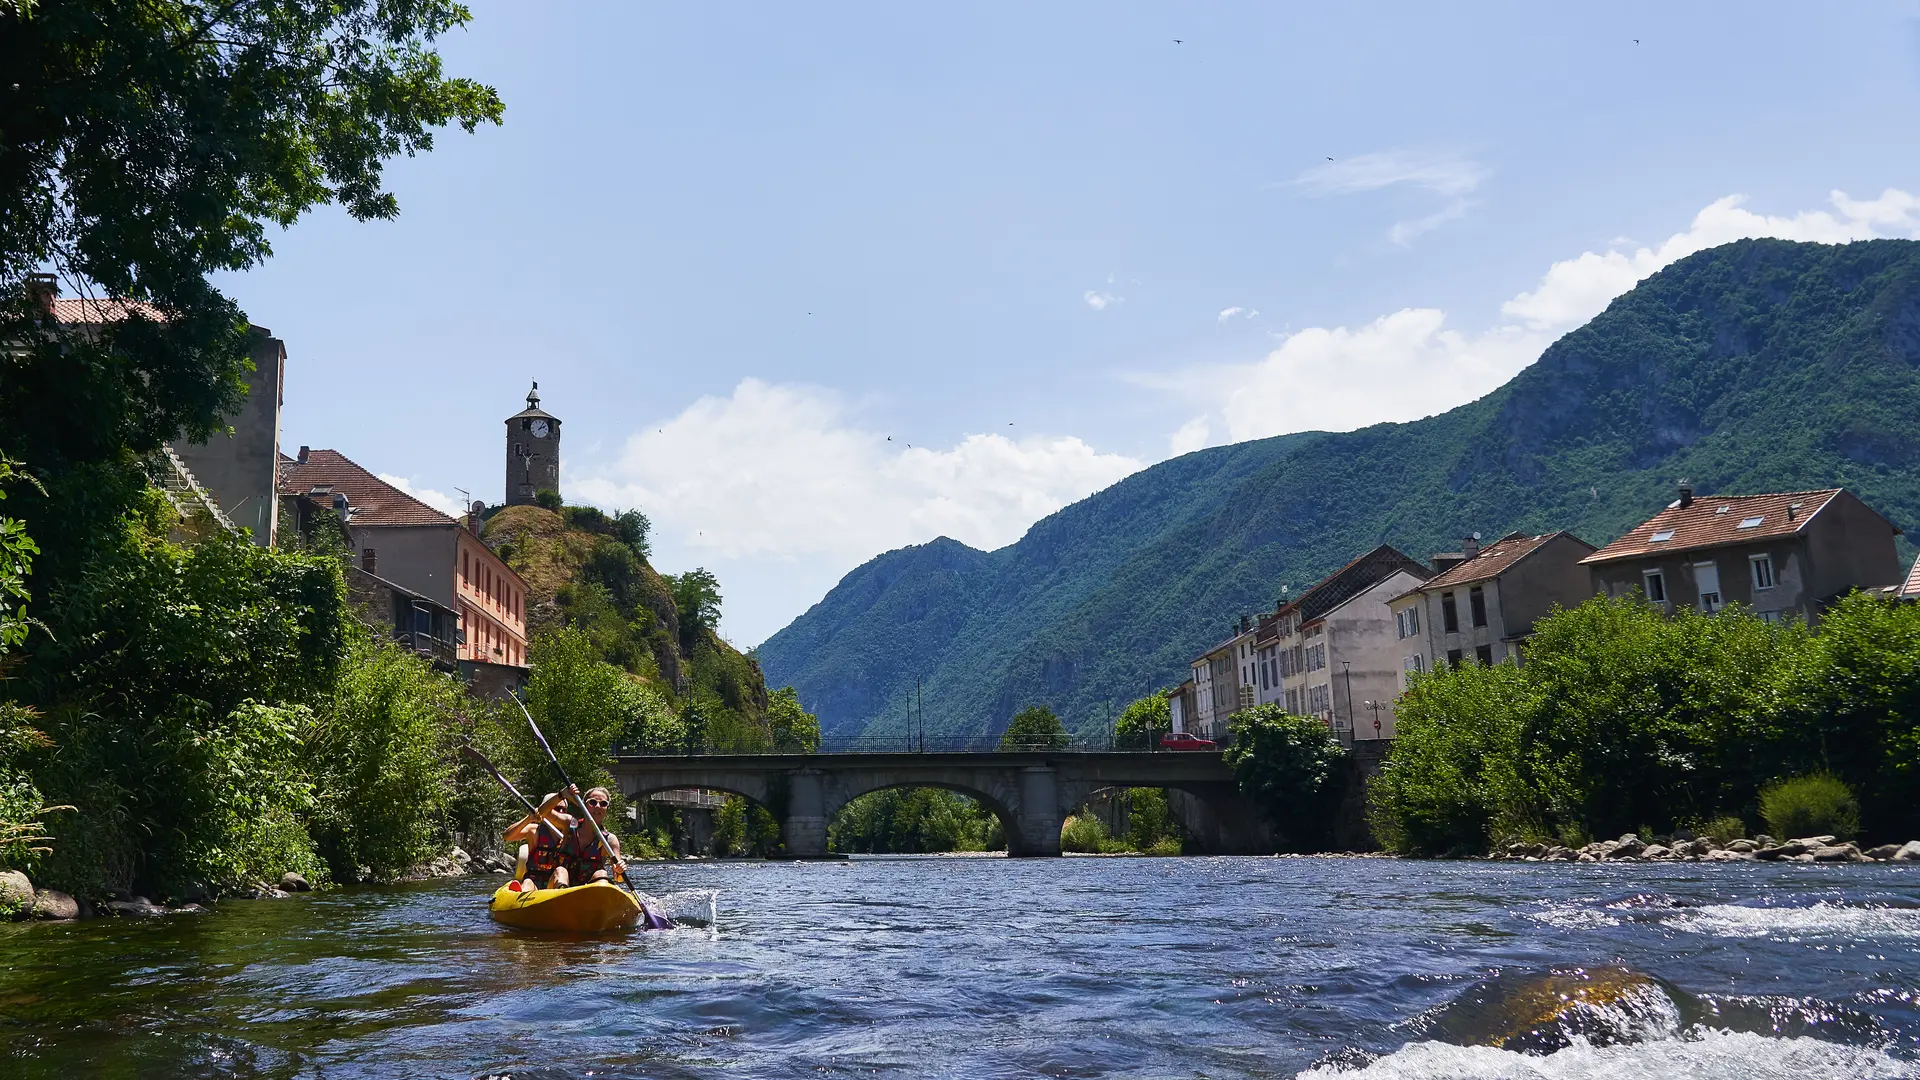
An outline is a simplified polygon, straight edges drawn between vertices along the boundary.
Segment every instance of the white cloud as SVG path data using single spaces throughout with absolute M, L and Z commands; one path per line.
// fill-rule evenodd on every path
M 1456 199 L 1436 212 L 1414 220 L 1397 222 L 1387 230 L 1390 241 L 1401 246 L 1409 246 L 1413 239 L 1446 223 L 1464 217 L 1471 204 L 1468 199 Z
M 1407 246 L 1417 237 L 1464 216 L 1473 204 L 1467 197 L 1485 181 L 1489 171 L 1476 161 L 1454 154 L 1430 154 L 1401 151 L 1389 151 L 1366 154 L 1317 166 L 1296 177 L 1289 185 L 1315 195 L 1332 196 L 1373 192 L 1396 186 L 1405 186 L 1443 197 L 1446 201 L 1440 209 L 1420 217 L 1395 222 L 1388 230 L 1388 239 L 1396 245 Z
M 1205 414 L 1193 418 L 1183 425 L 1170 437 L 1170 455 L 1178 456 L 1205 448 L 1211 443 L 1211 422 Z
M 726 397 L 703 397 L 674 418 L 630 438 L 620 458 L 597 475 L 570 483 L 570 492 L 604 506 L 639 506 L 649 514 L 663 539 L 699 558 L 801 557 L 824 556 L 855 561 L 892 548 L 945 535 L 988 550 L 1014 541 L 1036 520 L 1143 467 L 1143 461 L 1099 452 L 1078 438 L 1037 436 L 1014 440 L 998 434 L 970 434 L 949 448 L 908 447 L 901 436 L 863 430 L 838 396 L 824 390 L 745 379 Z
M 1223 323 L 1236 316 L 1242 313 L 1244 309 L 1238 306 L 1233 306 L 1222 310 L 1218 313 L 1217 320 Z
M 1830 210 L 1814 210 L 1786 217 L 1760 215 L 1744 208 L 1737 194 L 1715 201 L 1697 214 L 1688 228 L 1655 246 L 1587 253 L 1551 265 L 1537 286 L 1501 305 L 1502 322 L 1479 332 L 1456 330 L 1442 310 L 1408 307 L 1355 327 L 1316 327 L 1290 334 L 1264 358 L 1252 363 L 1170 375 L 1133 377 L 1139 384 L 1193 395 L 1198 386 L 1234 441 L 1308 429 L 1347 430 L 1378 422 L 1410 420 L 1437 413 L 1486 394 L 1526 367 L 1560 334 L 1592 317 L 1647 276 L 1689 254 L 1741 238 L 1766 237 L 1833 243 L 1890 235 L 1920 235 L 1920 198 L 1891 188 L 1872 200 L 1856 200 L 1837 190 L 1829 195 Z M 1190 442 L 1197 421 L 1188 421 L 1173 438 Z
M 1374 191 L 1397 185 L 1408 185 L 1449 197 L 1463 196 L 1477 189 L 1489 173 L 1486 168 L 1468 158 L 1451 154 L 1426 154 L 1403 151 L 1388 151 L 1365 154 L 1317 166 L 1301 174 L 1291 183 L 1314 194 L 1340 195 Z
M 463 506 L 458 499 L 436 490 L 417 486 L 406 478 L 395 475 L 381 473 L 377 474 L 379 479 L 441 512 L 454 516 L 458 516 L 467 512 L 467 507 Z
M 1084 294 L 1084 300 L 1088 305 L 1096 310 L 1103 310 L 1110 306 L 1124 303 L 1124 298 L 1119 297 L 1112 294 L 1088 289 Z
M 1890 188 L 1875 200 L 1855 200 L 1836 190 L 1828 198 L 1838 215 L 1823 210 L 1805 211 L 1790 217 L 1764 216 L 1742 208 L 1746 197 L 1735 194 L 1719 199 L 1699 212 L 1687 230 L 1677 233 L 1655 247 L 1641 246 L 1630 252 L 1618 250 L 1619 242 L 1604 253 L 1586 252 L 1575 258 L 1554 263 L 1535 290 L 1522 293 L 1503 304 L 1502 314 L 1540 328 L 1571 327 L 1595 316 L 1611 301 L 1654 272 L 1690 254 L 1739 239 L 1761 237 L 1828 243 L 1841 243 L 1893 234 L 1912 235 L 1920 230 L 1920 198 Z

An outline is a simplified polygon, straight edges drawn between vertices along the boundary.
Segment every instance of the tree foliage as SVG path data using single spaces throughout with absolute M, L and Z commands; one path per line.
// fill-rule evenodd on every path
M 1432 854 L 1479 850 L 1500 839 L 1609 836 L 1649 826 L 1659 831 L 1725 818 L 1759 820 L 1761 790 L 1787 778 L 1827 772 L 1860 796 L 1860 823 L 1871 837 L 1904 838 L 1920 826 L 1911 796 L 1919 765 L 1920 608 L 1855 593 L 1825 613 L 1817 633 L 1798 623 L 1770 624 L 1736 605 L 1709 616 L 1686 610 L 1671 616 L 1637 600 L 1597 598 L 1537 622 L 1524 667 L 1469 665 L 1416 677 L 1396 708 L 1399 737 L 1369 791 L 1375 836 L 1398 851 Z
M 1228 721 L 1229 743 L 1222 756 L 1233 769 L 1240 788 L 1277 829 L 1283 843 L 1294 849 L 1308 849 L 1325 840 L 1341 790 L 1346 752 L 1325 724 L 1315 719 L 1288 714 L 1277 705 L 1257 705 L 1233 714 Z
M 722 599 L 716 576 L 704 568 L 696 568 L 679 575 L 668 575 L 667 578 L 678 613 L 683 647 L 692 652 L 700 630 L 712 631 L 717 628 L 720 616 Z
M 771 693 L 767 712 L 772 751 L 778 753 L 811 753 L 818 749 L 820 741 L 820 731 L 817 718 L 803 709 L 793 688 L 788 687 Z
M 1158 736 L 1171 730 L 1171 713 L 1169 700 L 1165 692 L 1157 692 L 1131 702 L 1116 718 L 1114 730 L 1114 749 L 1133 750 L 1153 749 Z
M 895 788 L 866 794 L 849 802 L 830 824 L 829 839 L 833 850 L 848 853 L 902 854 L 992 850 L 1005 846 L 1004 830 L 997 817 L 971 797 L 936 788 Z
M 1043 705 L 1024 708 L 1013 716 L 1001 738 L 999 750 L 1003 752 L 1058 749 L 1069 745 L 1069 736 L 1061 722 L 1051 709 Z

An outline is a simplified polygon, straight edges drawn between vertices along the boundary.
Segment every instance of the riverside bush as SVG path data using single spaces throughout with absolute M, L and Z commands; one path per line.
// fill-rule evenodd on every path
M 1103 820 L 1092 814 L 1071 815 L 1063 824 L 1060 840 L 1062 851 L 1093 854 L 1116 853 L 1131 850 L 1127 842 L 1112 839 Z
M 1273 825 L 1285 845 L 1298 851 L 1325 842 L 1340 794 L 1346 753 L 1326 725 L 1315 719 L 1288 714 L 1277 705 L 1267 704 L 1245 709 L 1229 717 L 1230 741 L 1222 757 L 1234 769 L 1240 789 L 1249 796 Z
M 1858 833 L 1860 813 L 1858 802 L 1846 784 L 1830 774 L 1815 774 L 1785 780 L 1769 785 L 1759 793 L 1759 808 L 1771 835 L 1779 839 L 1832 835 L 1839 840 L 1848 840 Z
M 1692 822 L 1696 832 L 1746 831 L 1738 818 L 1758 819 L 1761 788 L 1777 778 L 1827 773 L 1860 795 L 1857 823 L 1873 836 L 1896 840 L 1920 830 L 1920 812 L 1910 794 L 1920 777 L 1920 609 L 1855 593 L 1825 612 L 1817 634 L 1799 623 L 1769 624 L 1736 605 L 1709 616 L 1685 609 L 1671 617 L 1635 598 L 1595 598 L 1573 609 L 1555 611 L 1537 623 L 1524 666 L 1463 666 L 1415 676 L 1397 704 L 1398 739 L 1369 791 L 1369 817 L 1377 839 L 1394 850 L 1425 855 L 1483 850 L 1491 840 L 1662 833 Z

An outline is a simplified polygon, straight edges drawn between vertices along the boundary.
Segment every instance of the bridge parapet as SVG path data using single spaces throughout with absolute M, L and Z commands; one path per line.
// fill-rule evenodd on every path
M 786 855 L 797 858 L 826 857 L 828 825 L 847 803 L 870 792 L 901 787 L 937 787 L 975 797 L 1000 818 L 1012 856 L 1060 855 L 1059 833 L 1066 816 L 1098 789 L 1118 787 L 1170 788 L 1186 793 L 1204 807 L 1213 824 L 1202 827 L 1201 844 L 1222 853 L 1264 850 L 1264 832 L 1218 752 L 1152 753 L 1054 749 L 1045 751 L 840 753 L 684 756 L 628 755 L 616 757 L 613 770 L 622 792 L 632 799 L 679 787 L 726 791 L 762 804 L 780 821 Z

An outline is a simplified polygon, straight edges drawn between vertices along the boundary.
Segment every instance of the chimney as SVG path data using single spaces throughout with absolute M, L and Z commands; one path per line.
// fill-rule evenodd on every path
M 54 310 L 54 300 L 59 296 L 58 277 L 50 273 L 33 273 L 28 275 L 25 285 L 25 291 L 29 299 L 46 315 L 52 315 Z
M 301 445 L 298 450 L 297 457 L 298 464 L 307 464 L 310 451 L 310 447 L 306 445 Z
M 470 506 L 468 518 L 471 532 L 476 536 L 480 535 L 482 528 L 482 518 L 485 508 L 485 503 L 480 500 L 474 500 Z
M 1678 507 L 1685 508 L 1692 506 L 1694 493 L 1690 481 L 1682 480 L 1678 486 Z
M 1797 512 L 1803 507 L 1803 503 L 1795 502 L 1788 505 L 1786 513 L 1786 517 L 1788 521 L 1792 521 L 1796 519 Z
M 351 507 L 347 496 L 343 493 L 334 493 L 332 497 L 334 509 L 342 523 L 349 522 L 351 514 Z
M 1462 551 L 1463 561 L 1471 560 L 1479 554 L 1480 546 L 1478 533 L 1473 534 L 1462 541 Z
M 362 552 L 361 567 L 367 574 L 377 576 L 377 553 L 375 548 L 364 548 Z

